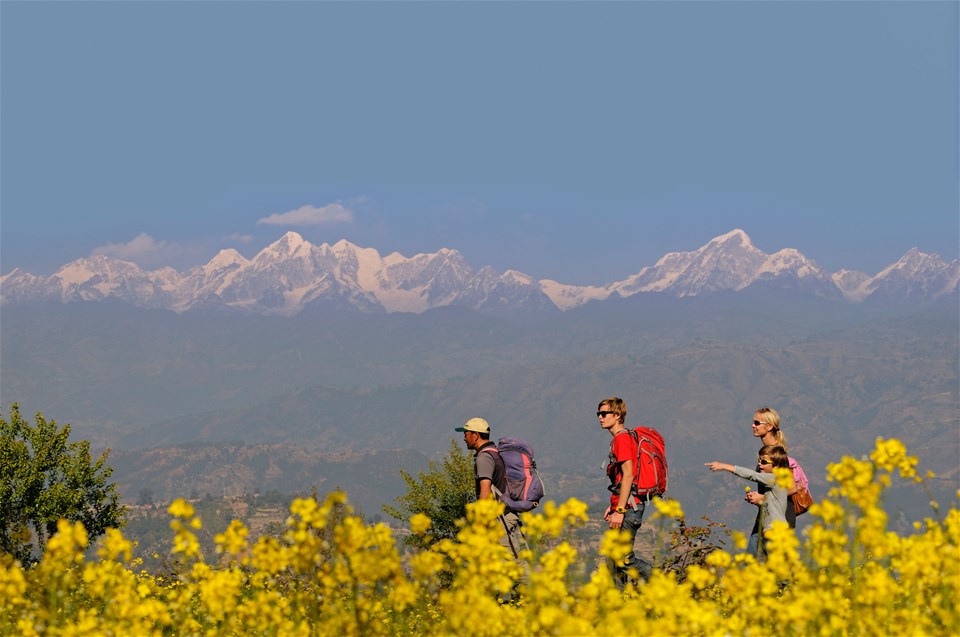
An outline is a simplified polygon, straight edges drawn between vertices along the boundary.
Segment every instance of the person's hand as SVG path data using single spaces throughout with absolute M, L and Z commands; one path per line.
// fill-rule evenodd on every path
M 745 497 L 745 500 L 754 505 L 761 505 L 765 500 L 765 496 L 758 492 L 748 492 Z
M 713 461 L 715 462 L 707 462 L 704 466 L 708 467 L 711 471 L 730 470 L 731 465 L 724 463 Z
M 622 528 L 623 523 L 624 515 L 623 513 L 618 513 L 612 510 L 608 510 L 605 520 L 608 521 L 610 529 L 618 529 Z

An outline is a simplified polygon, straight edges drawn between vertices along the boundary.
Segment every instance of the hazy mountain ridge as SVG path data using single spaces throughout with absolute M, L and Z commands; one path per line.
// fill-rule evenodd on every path
M 190 310 L 220 308 L 256 314 L 292 316 L 312 306 L 368 312 L 422 312 L 436 307 L 459 306 L 490 313 L 537 312 L 574 309 L 589 302 L 651 293 L 666 294 L 679 298 L 746 289 L 755 286 L 786 289 L 827 299 L 861 302 L 870 298 L 932 300 L 957 292 L 960 281 L 960 259 L 946 264 L 939 256 L 914 249 L 874 276 L 845 270 L 830 274 L 792 247 L 768 255 L 754 247 L 744 231 L 736 230 L 715 238 L 696 251 L 670 253 L 626 279 L 603 286 L 571 286 L 547 279 L 539 281 L 511 269 L 501 274 L 488 266 L 473 270 L 456 250 L 444 248 L 435 253 L 405 257 L 395 252 L 383 258 L 374 248 L 362 248 L 342 240 L 333 245 L 312 245 L 295 232 L 288 232 L 249 260 L 233 249 L 223 250 L 209 262 L 181 274 L 169 267 L 148 272 L 131 263 L 101 255 L 74 260 L 47 278 L 16 270 L 0 278 L 0 301 L 5 304 L 93 302 L 111 298 L 149 309 L 165 308 L 181 314 Z
M 707 332 L 689 340 L 687 328 L 656 327 L 636 317 L 633 329 L 609 328 L 578 346 L 560 345 L 579 329 L 577 322 L 555 330 L 539 347 L 554 349 L 554 356 L 428 382 L 372 387 L 307 386 L 287 391 L 250 406 L 189 415 L 127 430 L 116 439 L 120 447 L 181 445 L 192 440 L 207 443 L 240 438 L 254 445 L 278 445 L 292 449 L 338 449 L 349 455 L 389 448 L 412 448 L 434 457 L 460 436 L 452 430 L 469 416 L 483 415 L 494 425 L 494 435 L 518 435 L 533 442 L 552 498 L 579 497 L 592 502 L 605 492 L 600 470 L 608 439 L 591 414 L 597 400 L 611 394 L 623 396 L 629 405 L 628 424 L 647 424 L 659 428 L 667 438 L 672 492 L 690 512 L 716 514 L 729 504 L 730 515 L 749 514 L 722 497 L 737 491 L 736 485 L 701 469 L 706 460 L 744 462 L 758 446 L 748 427 L 752 410 L 767 403 L 781 411 L 791 454 L 802 461 L 819 498 L 826 492 L 826 465 L 842 456 L 868 454 L 878 436 L 901 438 L 927 469 L 937 472 L 940 487 L 949 493 L 960 478 L 956 461 L 960 448 L 957 436 L 958 377 L 956 309 L 946 307 L 927 313 L 853 321 L 846 319 L 784 339 L 752 328 L 771 322 L 766 315 L 744 320 L 744 338 Z M 657 331 L 645 343 L 637 338 L 648 329 Z
M 314 307 L 288 317 L 138 309 L 115 298 L 99 303 L 4 308 L 2 324 L 2 400 L 72 425 L 74 436 L 117 451 L 117 478 L 128 498 L 135 498 L 139 484 L 167 485 L 156 496 L 188 495 L 191 489 L 233 492 L 273 487 L 285 493 L 335 481 L 357 482 L 347 491 L 369 503 L 380 479 L 397 488 L 398 476 L 373 476 L 358 455 L 386 449 L 410 449 L 436 459 L 458 435 L 452 430 L 470 416 L 483 415 L 494 425 L 494 435 L 515 434 L 533 441 L 551 498 L 581 497 L 593 503 L 604 494 L 601 465 L 608 440 L 592 415 L 597 401 L 611 394 L 623 396 L 629 405 L 628 424 L 653 424 L 666 435 L 671 463 L 671 492 L 689 511 L 750 517 L 741 506 L 742 489 L 701 469 L 706 460 L 742 462 L 757 450 L 748 425 L 752 410 L 765 403 L 780 410 L 792 454 L 802 461 L 820 496 L 825 492 L 825 466 L 845 454 L 868 454 L 877 436 L 898 437 L 956 491 L 960 403 L 958 306 L 950 297 L 927 304 L 851 304 L 751 286 L 743 290 L 677 298 L 659 292 L 614 298 L 567 311 L 510 320 L 459 307 L 439 307 L 420 314 L 346 312 Z M 245 450 L 210 462 L 208 452 L 194 455 L 157 449 L 182 445 L 234 448 L 231 440 L 266 449 L 264 459 Z M 318 457 L 339 452 L 345 460 L 326 473 Z
M 415 450 L 383 450 L 352 454 L 340 452 L 325 452 L 288 445 L 229 443 L 199 444 L 134 451 L 114 451 L 110 457 L 110 463 L 123 486 L 125 498 L 130 502 L 144 490 L 161 499 L 235 496 L 273 491 L 308 495 L 314 487 L 321 495 L 336 489 L 348 491 L 351 501 L 368 515 L 378 514 L 382 506 L 406 492 L 406 485 L 398 479 L 400 468 L 415 473 L 427 466 L 427 457 Z

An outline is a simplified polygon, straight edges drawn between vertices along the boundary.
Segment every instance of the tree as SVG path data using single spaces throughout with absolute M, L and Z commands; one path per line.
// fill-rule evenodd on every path
M 137 505 L 144 506 L 149 506 L 153 505 L 154 501 L 154 493 L 152 489 L 148 488 L 142 488 L 139 492 L 137 501 Z
M 439 464 L 433 461 L 429 462 L 427 471 L 421 471 L 416 477 L 401 468 L 401 476 L 408 486 L 407 493 L 395 499 L 396 506 L 387 505 L 383 507 L 384 512 L 398 520 L 406 521 L 419 512 L 433 520 L 429 536 L 412 535 L 407 540 L 408 544 L 421 548 L 425 548 L 440 539 L 455 537 L 458 530 L 457 522 L 465 517 L 467 503 L 475 499 L 474 469 L 472 459 L 456 441 L 452 439 L 449 452 Z
M 121 506 L 115 484 L 108 482 L 113 470 L 106 462 L 110 450 L 104 451 L 95 461 L 91 455 L 88 441 L 69 442 L 70 424 L 60 427 L 53 421 L 47 421 L 39 411 L 33 424 L 22 418 L 18 404 L 11 405 L 9 423 L 0 415 L 0 551 L 10 554 L 25 564 L 42 554 L 48 540 L 56 531 L 58 519 L 83 522 L 91 541 L 103 534 L 107 528 L 123 526 L 125 519 L 125 508 Z

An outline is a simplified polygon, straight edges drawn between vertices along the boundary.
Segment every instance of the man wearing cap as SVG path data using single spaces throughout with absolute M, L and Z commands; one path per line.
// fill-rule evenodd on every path
M 474 450 L 475 493 L 478 500 L 494 497 L 507 491 L 506 469 L 495 444 L 490 439 L 490 425 L 484 418 L 470 418 L 463 426 L 454 430 L 463 433 L 465 443 L 468 449 Z M 520 519 L 517 513 L 508 510 L 500 517 L 504 530 L 499 543 L 510 549 L 516 559 L 521 548 L 519 528 Z

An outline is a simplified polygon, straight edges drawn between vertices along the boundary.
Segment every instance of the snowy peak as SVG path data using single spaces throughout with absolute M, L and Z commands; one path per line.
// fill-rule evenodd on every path
M 53 276 L 47 277 L 37 276 L 16 268 L 9 273 L 0 277 L 0 301 L 4 304 L 31 304 L 61 301 L 60 296 L 60 287 Z
M 47 286 L 57 287 L 61 302 L 82 301 L 97 301 L 111 297 L 134 303 L 142 307 L 155 308 L 165 307 L 170 299 L 170 294 L 180 283 L 180 275 L 171 268 L 166 267 L 156 271 L 145 271 L 136 264 L 103 255 L 95 255 L 79 259 L 63 266 L 48 279 Z
M 142 307 L 170 309 L 179 312 L 202 308 L 228 308 L 246 313 L 292 315 L 312 306 L 368 312 L 422 312 L 435 307 L 455 305 L 487 312 L 516 314 L 573 309 L 590 302 L 654 292 L 679 298 L 756 287 L 781 290 L 856 303 L 873 299 L 916 299 L 925 301 L 956 293 L 960 284 L 960 262 L 945 263 L 937 254 L 926 254 L 915 248 L 875 276 L 845 269 L 830 275 L 794 247 L 767 254 L 755 247 L 744 230 L 735 229 L 690 252 L 671 252 L 623 280 L 600 286 L 574 286 L 547 279 L 538 281 L 515 269 L 499 273 L 487 265 L 475 271 L 457 250 L 445 248 L 408 257 L 395 251 L 384 257 L 374 248 L 362 248 L 346 240 L 315 246 L 295 232 L 288 232 L 249 259 L 233 249 L 220 250 L 209 262 L 181 274 L 169 267 L 147 272 L 135 264 L 99 254 L 69 262 L 49 277 L 36 276 L 18 269 L 0 277 L 0 303 L 88 302 L 114 298 Z
M 224 276 L 230 273 L 249 265 L 250 262 L 234 249 L 223 249 L 214 258 L 200 268 L 204 278 L 208 280 Z
M 500 276 L 490 266 L 484 266 L 464 287 L 454 304 L 492 312 L 540 312 L 558 309 L 541 288 L 540 284 L 531 277 L 517 271 L 509 270 Z
M 744 250 L 755 249 L 748 235 L 741 229 L 735 229 L 725 234 L 716 237 L 707 243 L 701 250 L 720 249 L 720 250 L 727 249 L 731 250 L 744 249 Z
M 862 300 L 866 294 L 851 292 L 866 282 L 866 274 L 862 279 L 849 275 L 835 279 L 795 248 L 786 248 L 769 255 L 756 248 L 747 234 L 740 228 L 713 239 L 695 251 L 667 253 L 652 266 L 644 268 L 627 278 L 601 287 L 564 285 L 552 280 L 541 281 L 542 289 L 559 309 L 570 309 L 591 301 L 605 299 L 614 294 L 624 298 L 643 293 L 661 293 L 680 298 L 724 291 L 738 291 L 754 286 L 785 289 L 830 299 Z M 908 253 L 907 260 L 912 263 L 917 259 Z
M 314 250 L 314 246 L 305 240 L 298 233 L 290 231 L 284 234 L 281 238 L 262 249 L 251 261 L 258 268 L 268 268 L 276 264 L 298 259 L 310 258 Z
M 612 293 L 611 286 L 600 287 L 596 286 L 579 286 L 560 283 L 553 280 L 545 279 L 540 281 L 541 289 L 557 308 L 565 311 L 593 301 L 605 300 L 610 297 Z
M 856 294 L 859 298 L 890 299 L 930 299 L 956 292 L 960 283 L 960 261 L 956 260 L 948 264 L 937 254 L 926 254 L 914 247 L 896 262 L 862 284 L 858 289 Z
M 696 251 L 683 253 L 669 253 L 663 257 L 651 268 L 645 268 L 638 273 L 621 282 L 613 284 L 612 289 L 622 296 L 629 296 L 642 292 L 665 292 L 681 297 L 724 290 L 739 290 L 753 282 L 769 258 L 766 254 L 755 248 L 746 233 L 739 229 L 713 239 Z
M 915 274 L 921 272 L 928 272 L 941 270 L 945 264 L 938 254 L 928 254 L 921 252 L 917 247 L 911 249 L 895 263 L 889 266 L 880 272 L 878 276 L 887 276 L 895 272 L 900 272 L 906 275 Z
M 850 300 L 862 300 L 861 298 L 857 298 L 862 287 L 870 278 L 865 272 L 842 269 L 831 275 L 831 278 L 844 296 Z
M 766 262 L 761 268 L 761 272 L 778 272 L 786 270 L 796 271 L 799 276 L 807 276 L 820 274 L 821 270 L 814 262 L 808 259 L 801 253 L 797 250 L 792 248 L 787 248 L 779 251 L 771 255 L 767 258 Z
M 292 257 L 308 252 L 314 247 L 299 234 L 293 231 L 288 231 L 279 239 L 262 250 L 260 254 L 274 255 Z
M 222 250 L 203 267 L 208 270 L 215 270 L 226 269 L 245 265 L 250 262 L 234 249 L 231 248 Z

